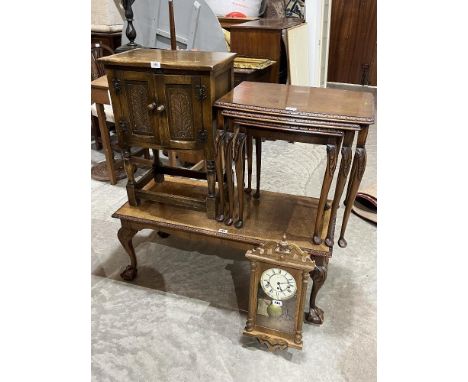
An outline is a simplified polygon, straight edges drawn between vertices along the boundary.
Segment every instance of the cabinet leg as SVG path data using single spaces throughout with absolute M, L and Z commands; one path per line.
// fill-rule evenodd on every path
M 131 155 L 130 148 L 122 148 L 122 152 L 124 160 L 124 168 L 126 172 L 128 180 L 126 187 L 129 203 L 132 206 L 138 206 L 140 201 L 136 196 L 135 179 L 135 166 L 130 162 Z
M 137 230 L 123 225 L 118 232 L 118 238 L 121 244 L 130 258 L 131 263 L 125 269 L 120 275 L 124 280 L 128 281 L 132 281 L 136 277 L 137 273 L 137 261 L 132 241 L 134 235 L 139 231 Z
M 340 247 L 344 248 L 348 245 L 344 237 L 346 230 L 347 225 L 351 211 L 353 205 L 365 170 L 366 164 L 366 149 L 363 147 L 359 147 L 356 149 L 355 156 L 353 162 L 352 176 L 349 181 L 348 191 L 346 197 L 346 202 L 345 200 L 346 208 L 344 214 L 341 228 L 340 237 L 338 243 Z
M 256 199 L 260 199 L 260 188 L 261 168 L 261 164 L 262 146 L 262 142 L 260 137 L 256 137 L 255 139 L 256 145 L 256 191 L 254 195 L 252 196 Z
M 245 190 L 246 193 L 250 194 L 252 190 L 251 186 L 252 174 L 253 151 L 253 138 L 251 134 L 247 132 L 247 143 L 246 141 L 247 149 L 247 153 L 248 173 L 248 179 L 247 177 L 248 184 L 247 188 Z
M 306 317 L 306 321 L 315 324 L 322 324 L 324 320 L 324 314 L 323 310 L 319 308 L 316 304 L 316 299 L 318 292 L 323 285 L 326 280 L 327 276 L 327 264 L 322 266 L 317 266 L 310 274 L 313 281 L 312 291 L 310 297 L 310 308 L 309 312 Z
M 318 205 L 313 238 L 313 242 L 318 245 L 322 242 L 321 234 L 323 219 L 324 210 L 325 204 L 327 200 L 329 191 L 333 178 L 334 173 L 336 168 L 337 160 L 337 144 L 327 144 L 327 166 L 322 186 L 321 193 Z

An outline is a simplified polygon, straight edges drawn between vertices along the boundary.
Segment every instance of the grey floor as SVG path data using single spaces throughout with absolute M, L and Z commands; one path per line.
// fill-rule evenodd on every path
M 118 221 L 110 215 L 126 201 L 125 179 L 114 186 L 92 180 L 92 381 L 306 381 L 376 381 L 376 227 L 351 214 L 347 234 L 348 246 L 345 250 L 336 246 L 329 267 L 328 279 L 319 294 L 318 304 L 325 312 L 325 323 L 320 326 L 304 325 L 304 348 L 301 352 L 292 349 L 272 354 L 259 348 L 256 342 L 242 336 L 246 318 L 249 269 L 242 252 L 215 242 L 181 240 L 173 236 L 163 240 L 151 231 L 140 231 L 134 240 L 139 266 L 139 276 L 132 282 L 124 282 L 118 275 L 128 262 L 128 258 L 117 239 Z M 318 196 L 325 165 L 325 147 L 279 142 L 265 142 L 262 158 L 262 189 L 313 196 Z M 368 158 L 363 185 L 376 183 L 376 124 L 370 128 L 367 147 Z M 92 163 L 104 159 L 102 153 L 92 150 Z M 339 222 L 343 212 L 341 207 L 338 217 Z

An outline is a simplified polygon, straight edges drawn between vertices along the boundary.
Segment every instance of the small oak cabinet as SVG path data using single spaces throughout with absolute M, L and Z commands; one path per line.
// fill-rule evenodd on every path
M 216 213 L 214 140 L 215 128 L 212 108 L 214 101 L 233 88 L 233 62 L 235 55 L 231 53 L 188 51 L 173 51 L 153 49 L 137 49 L 102 58 L 106 69 L 119 142 L 124 152 L 124 161 L 128 178 L 127 191 L 131 205 L 138 205 L 140 199 L 149 199 L 196 209 L 206 209 L 208 216 L 213 219 Z M 208 182 L 208 193 L 206 201 L 187 200 L 187 196 L 181 197 L 174 195 L 160 195 L 143 190 L 144 182 L 151 180 L 150 176 L 144 176 L 143 182 L 136 182 L 134 178 L 134 164 L 142 162 L 131 156 L 131 147 L 140 147 L 153 149 L 152 175 L 157 182 L 162 182 L 164 174 L 179 175 L 197 178 L 206 178 Z M 160 165 L 158 153 L 159 149 L 180 150 L 202 150 L 206 161 L 206 173 L 185 171 Z

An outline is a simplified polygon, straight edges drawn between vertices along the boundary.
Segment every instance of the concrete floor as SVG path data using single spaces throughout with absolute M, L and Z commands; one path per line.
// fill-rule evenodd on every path
M 128 258 L 117 239 L 118 220 L 111 218 L 112 213 L 126 201 L 125 179 L 114 186 L 92 180 L 92 381 L 249 381 L 260 380 L 277 381 L 376 381 L 376 227 L 351 214 L 347 234 L 348 246 L 345 250 L 336 246 L 329 266 L 328 279 L 319 293 L 318 304 L 325 312 L 325 323 L 320 326 L 304 325 L 304 348 L 301 352 L 291 349 L 271 354 L 259 348 L 254 340 L 241 336 L 246 319 L 249 267 L 242 252 L 218 243 L 209 244 L 202 240 L 182 240 L 172 236 L 163 240 L 151 231 L 140 231 L 133 240 L 140 266 L 138 277 L 132 282 L 124 282 L 118 275 L 128 262 Z M 279 142 L 265 142 L 262 158 L 262 189 L 312 196 L 318 196 L 325 165 L 325 147 Z M 368 161 L 362 185 L 376 183 L 376 125 L 370 128 L 367 147 Z M 103 160 L 103 154 L 92 150 L 92 162 Z M 344 211 L 341 207 L 338 217 L 339 222 Z

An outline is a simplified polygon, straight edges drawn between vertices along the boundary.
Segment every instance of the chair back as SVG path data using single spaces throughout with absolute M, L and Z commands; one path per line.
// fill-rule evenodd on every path
M 110 54 L 114 54 L 114 51 L 108 46 L 104 44 L 98 43 L 91 43 L 91 81 L 92 81 L 104 75 L 105 75 L 105 70 L 103 64 L 97 60 L 102 57 Z

